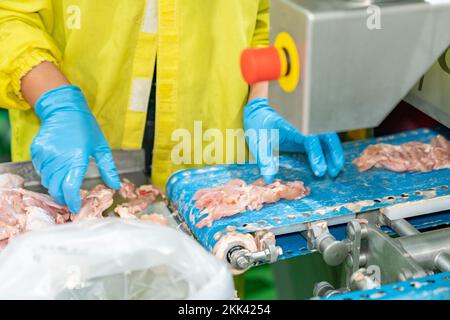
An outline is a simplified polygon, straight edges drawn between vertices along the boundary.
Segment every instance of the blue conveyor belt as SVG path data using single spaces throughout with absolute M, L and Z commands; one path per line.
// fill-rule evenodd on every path
M 446 272 L 433 275 L 418 279 L 392 284 L 384 285 L 377 289 L 361 291 L 355 291 L 343 294 L 336 295 L 329 298 L 331 300 L 450 300 L 450 272 Z
M 283 200 L 275 204 L 267 204 L 259 211 L 250 211 L 216 221 L 208 228 L 198 229 L 194 225 L 201 220 L 199 209 L 195 208 L 192 198 L 197 190 L 222 185 L 233 179 L 240 178 L 250 183 L 259 178 L 258 167 L 254 164 L 236 165 L 221 165 L 180 171 L 171 176 L 166 186 L 167 195 L 197 239 L 211 251 L 215 244 L 226 231 L 226 226 L 234 226 L 238 232 L 251 232 L 262 229 L 271 229 L 276 234 L 288 233 L 308 222 L 346 217 L 358 213 L 415 200 L 450 195 L 450 169 L 439 170 L 425 173 L 397 173 L 382 169 L 374 169 L 360 173 L 351 162 L 369 145 L 381 142 L 395 144 L 400 144 L 410 141 L 420 141 L 428 143 L 439 133 L 450 139 L 449 129 L 441 128 L 438 129 L 421 129 L 369 140 L 344 143 L 345 163 L 343 172 L 334 180 L 328 177 L 318 178 L 313 176 L 306 158 L 303 154 L 284 154 L 280 156 L 280 168 L 277 178 L 287 181 L 301 180 L 313 190 L 307 198 L 291 201 Z

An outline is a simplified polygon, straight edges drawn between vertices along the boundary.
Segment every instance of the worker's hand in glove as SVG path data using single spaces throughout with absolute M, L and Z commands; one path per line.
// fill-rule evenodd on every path
M 280 151 L 295 152 L 304 152 L 307 154 L 311 168 L 314 174 L 319 177 L 323 176 L 327 172 L 332 177 L 336 177 L 343 167 L 344 159 L 342 147 L 337 133 L 331 133 L 316 135 L 303 135 L 272 108 L 268 105 L 268 100 L 264 98 L 257 98 L 250 101 L 244 110 L 244 128 L 246 131 L 246 138 L 250 151 L 256 159 L 262 176 L 267 183 L 271 183 L 276 175 L 278 168 L 273 152 L 277 146 Z M 277 129 L 279 141 L 272 141 L 271 129 Z M 249 131 L 250 128 L 256 131 L 256 139 Z
M 81 198 L 80 189 L 89 164 L 90 156 L 95 159 L 101 175 L 104 181 L 110 188 L 119 189 L 121 185 L 109 146 L 95 118 L 89 108 L 86 100 L 80 89 L 75 86 L 70 85 L 58 87 L 43 94 L 36 103 L 35 111 L 41 120 L 41 127 L 31 146 L 31 158 L 36 171 L 41 175 L 42 185 L 48 189 L 51 196 L 62 205 L 67 205 L 71 213 L 78 213 L 81 207 Z

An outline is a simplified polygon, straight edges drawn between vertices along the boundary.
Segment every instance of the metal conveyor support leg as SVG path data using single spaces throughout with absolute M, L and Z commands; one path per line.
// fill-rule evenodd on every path
M 307 231 L 302 232 L 302 234 L 308 241 L 308 247 L 312 250 L 318 250 L 322 255 L 324 260 L 328 265 L 332 266 L 336 266 L 340 265 L 344 261 L 348 254 L 349 250 L 348 246 L 345 242 L 336 240 L 333 235 L 329 232 L 326 221 L 319 221 L 310 224 Z

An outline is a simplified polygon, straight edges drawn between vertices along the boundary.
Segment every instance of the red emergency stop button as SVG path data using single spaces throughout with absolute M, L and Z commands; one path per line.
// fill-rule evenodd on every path
M 279 85 L 284 92 L 291 93 L 295 91 L 300 80 L 301 64 L 300 66 L 299 52 L 296 44 L 292 37 L 286 32 L 282 32 L 277 35 L 273 46 L 268 48 L 248 49 L 244 50 L 241 55 L 241 70 L 243 77 L 247 83 L 251 85 L 259 82 L 277 80 Z
M 282 75 L 282 62 L 278 48 L 272 47 L 267 48 L 249 49 L 244 50 L 241 55 L 241 71 L 246 82 L 251 85 L 258 82 L 269 81 L 279 79 Z

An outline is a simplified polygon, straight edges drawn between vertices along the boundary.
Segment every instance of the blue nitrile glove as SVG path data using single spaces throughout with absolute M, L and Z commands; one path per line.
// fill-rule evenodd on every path
M 332 177 L 336 177 L 343 167 L 344 161 L 343 150 L 337 133 L 331 133 L 316 135 L 303 135 L 272 108 L 268 105 L 268 100 L 264 98 L 256 98 L 249 102 L 244 109 L 244 128 L 246 131 L 246 138 L 250 151 L 257 160 L 258 165 L 261 174 L 267 183 L 271 183 L 277 172 L 276 160 L 273 154 L 273 149 L 277 147 L 271 138 L 270 129 L 278 129 L 278 135 L 279 139 L 278 148 L 281 151 L 294 152 L 304 152 L 307 154 L 311 168 L 315 175 L 319 177 L 323 176 L 327 172 Z M 256 139 L 252 139 L 249 133 L 249 129 L 256 131 Z M 260 129 L 266 129 L 268 133 L 264 135 Z
M 42 185 L 48 189 L 51 196 L 62 205 L 67 205 L 71 213 L 77 213 L 81 207 L 81 199 L 80 190 L 91 156 L 96 160 L 102 179 L 110 188 L 119 189 L 121 184 L 113 159 L 111 151 L 105 138 L 95 118 L 90 110 L 83 94 L 78 87 L 69 85 L 60 87 L 49 91 L 43 94 L 36 103 L 35 111 L 41 120 L 41 127 L 31 146 L 31 158 L 36 171 L 41 175 Z

